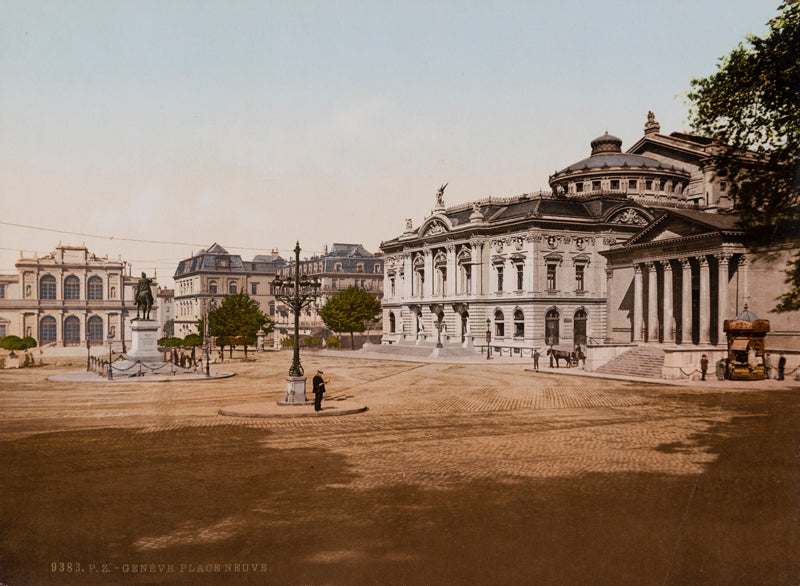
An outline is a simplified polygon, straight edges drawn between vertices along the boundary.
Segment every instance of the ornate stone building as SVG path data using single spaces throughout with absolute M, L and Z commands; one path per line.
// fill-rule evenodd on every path
M 108 344 L 108 332 L 112 332 L 116 350 L 123 348 L 130 339 L 130 318 L 136 316 L 136 308 L 133 300 L 138 279 L 125 276 L 125 261 L 98 257 L 87 250 L 86 246 L 66 246 L 60 244 L 52 253 L 41 257 L 26 258 L 22 256 L 16 263 L 17 275 L 0 275 L 0 335 L 30 336 L 36 339 L 39 346 L 86 346 L 87 338 L 90 345 Z M 157 320 L 157 312 L 155 306 L 151 313 Z M 157 286 L 154 282 L 153 292 L 155 298 Z
M 518 355 L 529 355 L 533 348 L 585 346 L 590 354 L 589 368 L 596 368 L 632 345 L 647 343 L 663 347 L 692 346 L 694 351 L 679 358 L 682 365 L 695 360 L 695 353 L 721 349 L 723 321 L 735 317 L 745 302 L 765 315 L 782 289 L 784 261 L 798 245 L 797 232 L 789 233 L 768 252 L 749 249 L 730 209 L 733 205 L 724 180 L 715 177 L 710 161 L 715 145 L 708 139 L 684 133 L 660 135 L 660 126 L 650 112 L 642 139 L 623 154 L 620 139 L 606 133 L 591 142 L 591 156 L 554 173 L 548 180 L 552 191 L 507 198 L 489 198 L 445 208 L 440 189 L 434 211 L 415 229 L 409 219 L 404 233 L 381 244 L 385 257 L 383 344 L 434 344 L 440 337 L 444 345 L 483 346 L 488 329 L 495 349 Z M 797 318 L 777 317 L 778 327 L 770 342 L 788 350 L 797 344 Z M 756 301 L 746 287 L 756 278 L 770 289 Z M 676 374 L 668 359 L 664 365 L 664 375 Z
M 215 243 L 206 250 L 201 250 L 190 258 L 180 261 L 173 276 L 175 286 L 173 304 L 174 336 L 183 337 L 191 333 L 197 333 L 197 321 L 207 313 L 212 299 L 218 305 L 225 296 L 242 292 L 247 293 L 267 315 L 274 314 L 275 301 L 271 291 L 271 284 L 284 261 L 275 251 L 268 255 L 257 255 L 250 261 L 243 261 L 240 255 L 233 255 Z

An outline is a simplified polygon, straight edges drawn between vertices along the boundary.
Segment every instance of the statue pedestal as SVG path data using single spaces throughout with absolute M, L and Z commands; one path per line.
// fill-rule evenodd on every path
M 131 321 L 132 341 L 131 348 L 127 353 L 127 360 L 135 363 L 137 360 L 145 363 L 150 362 L 163 362 L 164 360 L 158 349 L 157 343 L 158 337 L 158 322 L 154 320 L 147 320 L 135 319 Z
M 306 405 L 314 402 L 306 399 L 305 391 L 306 385 L 306 376 L 296 377 L 289 376 L 291 377 L 287 377 L 287 393 L 283 401 L 278 401 L 278 405 Z

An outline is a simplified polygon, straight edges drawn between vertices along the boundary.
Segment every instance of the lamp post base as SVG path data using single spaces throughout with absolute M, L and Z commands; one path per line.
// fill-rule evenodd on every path
M 294 376 L 289 376 L 287 379 L 287 393 L 283 401 L 278 401 L 278 405 L 301 405 L 310 404 L 314 402 L 306 399 L 305 388 L 306 390 L 306 377 L 302 376 L 298 377 Z

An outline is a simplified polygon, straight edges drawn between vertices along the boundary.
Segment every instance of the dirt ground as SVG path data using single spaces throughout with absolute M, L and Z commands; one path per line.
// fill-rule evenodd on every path
M 290 353 L 257 354 L 254 361 L 225 363 L 237 376 L 217 381 L 184 383 L 52 383 L 47 376 L 82 368 L 76 364 L 0 372 L 0 584 L 799 584 L 800 572 L 800 389 L 755 391 L 677 387 L 528 372 L 523 364 L 426 364 L 303 355 L 307 373 L 322 367 L 330 381 L 327 400 L 351 399 L 369 407 L 363 414 L 324 418 L 242 419 L 219 416 L 217 409 L 234 404 L 283 398 Z

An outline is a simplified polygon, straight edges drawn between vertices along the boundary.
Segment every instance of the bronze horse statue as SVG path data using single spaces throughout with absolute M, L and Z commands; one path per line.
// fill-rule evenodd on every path
M 149 313 L 154 301 L 151 288 L 152 279 L 148 279 L 143 271 L 142 276 L 137 285 L 137 288 L 135 296 L 135 301 L 137 308 L 137 315 L 136 319 L 150 320 Z M 140 310 L 143 316 L 140 319 Z

